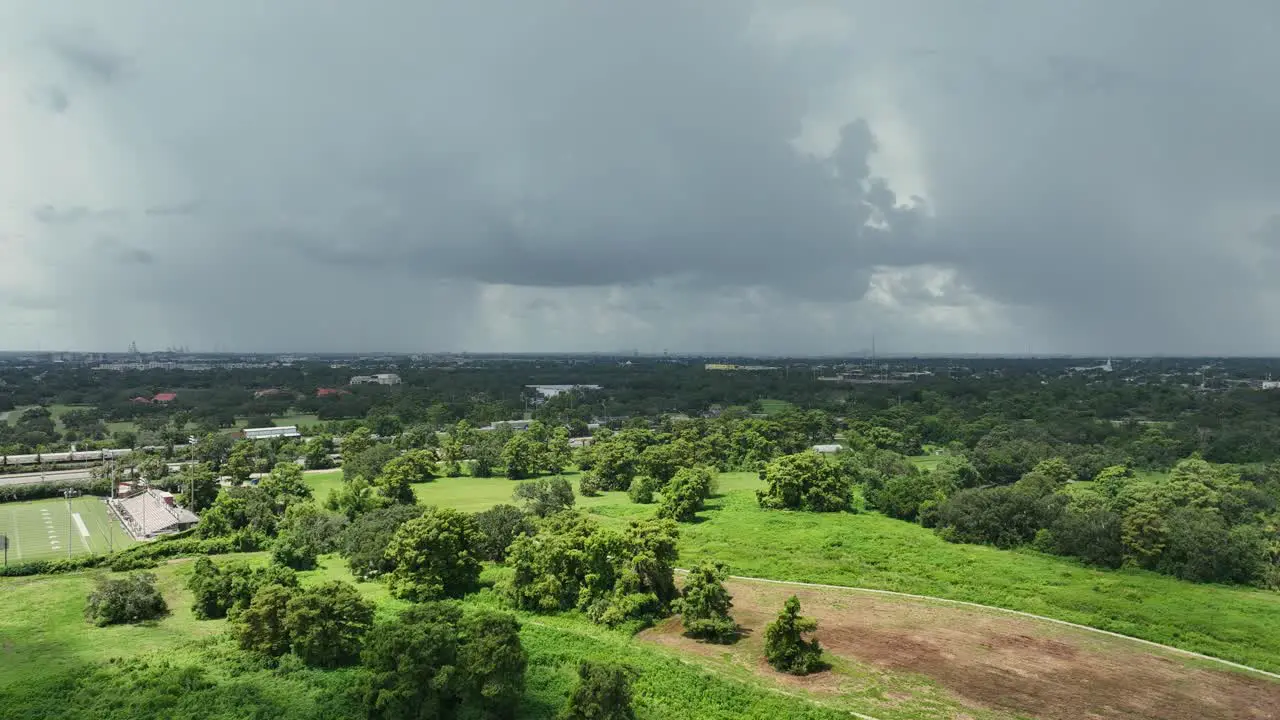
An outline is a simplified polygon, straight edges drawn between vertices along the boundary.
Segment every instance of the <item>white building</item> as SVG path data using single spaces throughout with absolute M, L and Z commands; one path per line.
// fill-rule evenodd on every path
M 247 428 L 242 431 L 244 439 L 256 440 L 278 438 L 294 438 L 302 436 L 296 426 L 281 426 L 282 427 Z
M 525 387 L 532 390 L 543 399 L 548 399 L 563 393 L 578 390 L 601 390 L 602 386 L 591 384 L 542 384 L 540 385 L 526 385 Z
M 820 444 L 812 446 L 812 450 L 821 454 L 834 454 L 843 450 L 843 446 L 839 444 Z
M 353 385 L 364 384 L 397 385 L 401 383 L 401 379 L 398 374 L 390 373 L 384 373 L 375 375 L 359 376 L 352 377 L 349 384 Z

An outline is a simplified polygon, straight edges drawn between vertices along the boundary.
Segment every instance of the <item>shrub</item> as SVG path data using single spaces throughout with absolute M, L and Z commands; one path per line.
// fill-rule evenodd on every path
M 766 628 L 765 647 L 766 658 L 772 667 L 780 671 L 795 675 L 806 675 L 822 668 L 821 649 L 817 640 L 804 640 L 804 634 L 814 632 L 817 626 L 814 620 L 800 616 L 800 603 L 797 597 L 793 595 L 787 601 L 777 619 Z
M 583 661 L 578 666 L 578 682 L 571 693 L 567 705 L 560 716 L 564 720 L 634 720 L 635 715 L 632 705 L 631 682 L 635 672 L 624 666 L 612 663 L 602 663 Z
M 655 481 L 652 477 L 646 476 L 639 476 L 633 480 L 628 490 L 628 496 L 633 503 L 642 504 L 652 504 L 654 500 Z
M 581 477 L 579 483 L 579 493 L 586 497 L 592 497 L 600 495 L 602 491 L 602 483 L 599 475 L 592 471 L 586 471 Z
M 168 610 L 165 600 L 155 585 L 157 577 L 150 573 L 135 573 L 119 579 L 103 577 L 97 580 L 94 591 L 89 595 L 85 612 L 87 618 L 99 626 L 127 623 L 135 623 L 160 617 L 166 614 Z

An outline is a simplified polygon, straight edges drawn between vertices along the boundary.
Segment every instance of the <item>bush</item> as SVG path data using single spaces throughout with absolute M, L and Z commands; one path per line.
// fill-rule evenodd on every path
M 582 474 L 579 483 L 579 493 L 586 497 L 592 497 L 600 495 L 602 491 L 602 483 L 599 475 L 592 471 L 587 471 Z
M 248 608 L 255 595 L 263 587 L 272 584 L 295 589 L 298 585 L 297 574 L 288 568 L 277 565 L 253 567 L 242 561 L 234 562 L 219 566 L 205 556 L 196 560 L 187 583 L 193 597 L 192 613 L 199 619 L 215 619 L 229 616 Z
M 150 573 L 135 573 L 119 579 L 103 577 L 97 580 L 94 592 L 89 595 L 85 612 L 87 618 L 99 626 L 114 624 L 133 623 L 159 618 L 168 612 L 165 600 L 155 585 L 157 577 Z
M 484 536 L 483 541 L 478 543 L 476 549 L 478 556 L 482 559 L 501 563 L 506 557 L 507 549 L 518 536 L 531 535 L 535 532 L 534 524 L 527 515 L 513 505 L 499 505 L 473 515 L 477 526 Z
M 797 597 L 793 595 L 787 601 L 777 619 L 766 628 L 765 647 L 766 658 L 772 667 L 779 671 L 795 675 L 806 675 L 822 668 L 821 649 L 817 640 L 804 640 L 804 634 L 814 632 L 817 626 L 814 620 L 800 616 L 800 603 Z
M 582 661 L 578 668 L 578 682 L 571 693 L 566 707 L 560 716 L 564 720 L 634 720 L 635 714 L 632 705 L 631 682 L 635 672 L 619 664 Z
M 639 476 L 633 480 L 628 490 L 628 496 L 633 503 L 642 504 L 651 504 L 654 500 L 655 481 L 652 477 L 646 476 Z

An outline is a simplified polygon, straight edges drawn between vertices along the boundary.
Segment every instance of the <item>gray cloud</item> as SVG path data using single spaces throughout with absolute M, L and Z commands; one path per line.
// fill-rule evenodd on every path
M 47 40 L 49 48 L 65 65 L 82 78 L 101 83 L 112 83 L 123 77 L 127 64 L 127 58 L 111 49 L 104 41 L 93 32 L 80 28 L 64 28 L 49 35 Z
M 56 85 L 50 85 L 34 88 L 27 93 L 30 101 L 55 113 L 63 113 L 68 109 L 70 102 L 68 95 L 62 88 Z
M 661 349 L 826 352 L 860 350 L 873 330 L 883 346 L 908 351 L 1277 352 L 1280 336 L 1265 320 L 1280 309 L 1280 294 L 1259 264 L 1280 184 L 1280 97 L 1268 91 L 1280 54 L 1264 30 L 1280 18 L 1272 3 L 1240 2 L 1229 13 L 1198 4 L 1146 1 L 1081 7 L 1009 2 L 806 3 L 672 0 L 600 5 L 557 0 L 517 5 L 388 2 L 376 12 L 282 0 L 250 18 L 219 2 L 190 2 L 180 25 L 157 27 L 157 0 L 129 0 L 107 12 L 33 13 L 26 30 L 37 38 L 49 27 L 92 28 L 50 41 L 59 63 L 30 71 L 29 87 L 55 87 L 61 70 L 103 87 L 92 100 L 76 98 L 84 152 L 73 162 L 88 183 L 45 182 L 24 248 L 31 261 L 84 294 L 67 300 L 69 314 L 145 317 L 162 345 L 520 349 Z M 150 275 L 104 302 L 95 267 L 69 253 L 90 222 L 137 252 L 111 282 L 124 286 L 133 272 Z M 247 301 L 265 288 L 306 297 L 320 308 L 288 319 L 260 316 Z M 33 123 L 32 138 L 59 149 L 69 141 Z M 155 203 L 157 197 L 199 198 L 199 202 Z M 108 216 L 88 208 L 101 206 L 129 208 Z

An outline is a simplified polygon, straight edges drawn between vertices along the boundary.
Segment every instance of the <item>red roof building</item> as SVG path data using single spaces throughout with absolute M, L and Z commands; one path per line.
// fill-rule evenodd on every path
M 316 397 L 326 397 L 346 394 L 346 391 L 340 389 L 330 388 L 318 388 L 316 392 Z
M 171 393 L 157 393 L 152 400 L 153 402 L 166 403 L 176 400 L 178 394 L 169 392 Z

